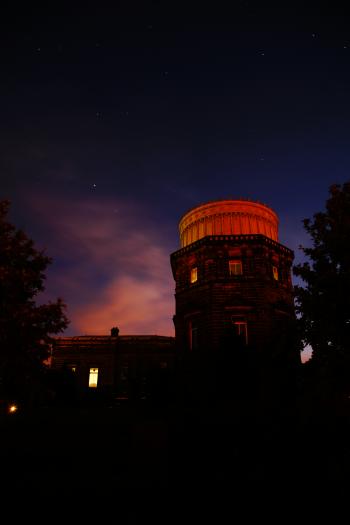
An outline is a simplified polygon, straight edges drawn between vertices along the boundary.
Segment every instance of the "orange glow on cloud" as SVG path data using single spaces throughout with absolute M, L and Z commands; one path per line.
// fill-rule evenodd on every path
M 47 238 L 46 253 L 54 258 L 54 263 L 47 273 L 47 289 L 45 293 L 45 300 L 61 296 L 68 305 L 68 314 L 71 324 L 66 334 L 109 334 L 111 326 L 118 326 L 121 334 L 143 334 L 174 335 L 172 317 L 175 309 L 174 294 L 174 284 L 170 267 L 169 254 L 173 249 L 161 235 L 158 230 L 147 218 L 147 214 L 135 206 L 110 200 L 70 202 L 66 199 L 58 200 L 42 196 L 31 199 L 31 204 L 40 221 L 47 225 Z
M 100 295 L 98 303 L 88 305 L 77 309 L 75 313 L 75 323 L 81 333 L 92 333 L 101 334 L 108 333 L 110 328 L 115 325 L 120 326 L 121 334 L 142 333 L 149 333 L 161 335 L 173 335 L 173 331 L 169 323 L 169 318 L 173 305 L 167 295 L 168 290 L 155 281 L 144 281 L 128 276 L 118 278 L 115 282 L 110 283 Z

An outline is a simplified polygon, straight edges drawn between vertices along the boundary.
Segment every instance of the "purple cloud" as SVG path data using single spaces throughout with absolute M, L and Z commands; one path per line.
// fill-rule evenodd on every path
M 116 199 L 84 200 L 79 201 L 39 195 L 30 197 L 29 202 L 36 221 L 45 225 L 45 233 L 44 237 L 46 252 L 55 260 L 47 275 L 47 288 L 45 294 L 45 300 L 61 295 L 68 305 L 68 315 L 72 322 L 66 334 L 108 334 L 111 327 L 117 325 L 121 334 L 132 333 L 136 334 L 147 333 L 166 335 L 174 335 L 172 318 L 175 306 L 174 299 L 174 283 L 171 272 L 169 257 L 171 248 L 158 230 L 147 216 L 147 212 L 135 204 L 118 202 Z

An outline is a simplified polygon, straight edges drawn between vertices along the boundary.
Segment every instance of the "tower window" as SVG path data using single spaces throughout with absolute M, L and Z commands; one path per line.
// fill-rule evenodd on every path
M 278 269 L 276 266 L 272 266 L 272 271 L 274 280 L 278 281 L 279 280 L 279 276 Z
M 247 346 L 248 343 L 248 339 L 247 322 L 245 321 L 237 321 L 239 320 L 233 322 L 233 323 L 236 333 Z
M 198 278 L 198 276 L 197 267 L 195 267 L 191 269 L 190 278 L 190 282 L 193 283 L 197 282 Z
M 98 368 L 90 368 L 89 377 L 89 388 L 97 388 L 98 378 Z
M 243 271 L 242 270 L 242 264 L 241 260 L 230 260 L 229 263 L 229 272 L 230 276 L 233 276 L 242 275 Z
M 196 350 L 198 347 L 198 326 L 195 321 L 190 321 L 189 324 L 189 348 L 192 352 L 192 350 Z

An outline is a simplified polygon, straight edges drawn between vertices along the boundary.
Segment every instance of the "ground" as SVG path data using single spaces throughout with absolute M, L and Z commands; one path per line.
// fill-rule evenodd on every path
M 234 492 L 248 486 L 250 491 L 257 487 L 264 490 L 286 487 L 292 480 L 301 491 L 319 484 L 325 487 L 339 487 L 340 493 L 347 490 L 350 461 L 349 444 L 349 419 L 343 417 L 325 421 L 308 419 L 288 421 L 284 419 L 259 421 L 250 414 L 230 413 L 228 406 L 185 409 L 160 407 L 132 406 L 126 404 L 108 407 L 54 407 L 23 411 L 1 416 L 0 427 L 2 439 L 1 456 L 2 478 L 5 489 L 17 491 L 35 487 L 50 487 L 54 500 L 62 487 L 73 492 L 77 487 L 88 490 L 153 489 L 157 494 L 161 490 L 192 491 L 194 487 L 205 492 L 218 492 L 229 489 Z

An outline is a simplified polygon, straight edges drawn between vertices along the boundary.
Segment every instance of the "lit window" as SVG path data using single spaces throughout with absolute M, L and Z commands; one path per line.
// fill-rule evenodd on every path
M 95 388 L 97 387 L 98 377 L 98 368 L 90 368 L 89 377 L 89 387 L 91 388 Z
M 231 276 L 238 275 L 242 275 L 242 262 L 239 260 L 230 260 L 229 263 L 229 272 Z
M 242 340 L 246 345 L 248 342 L 247 322 L 243 321 L 234 321 L 234 325 L 236 333 Z
M 273 277 L 275 280 L 279 280 L 278 268 L 275 266 L 273 266 L 272 269 L 273 273 Z
M 192 350 L 196 350 L 198 347 L 198 328 L 197 324 L 193 321 L 189 321 L 189 348 L 192 352 Z
M 197 271 L 197 267 L 195 267 L 191 269 L 190 280 L 191 283 L 195 283 L 197 281 L 198 277 Z

